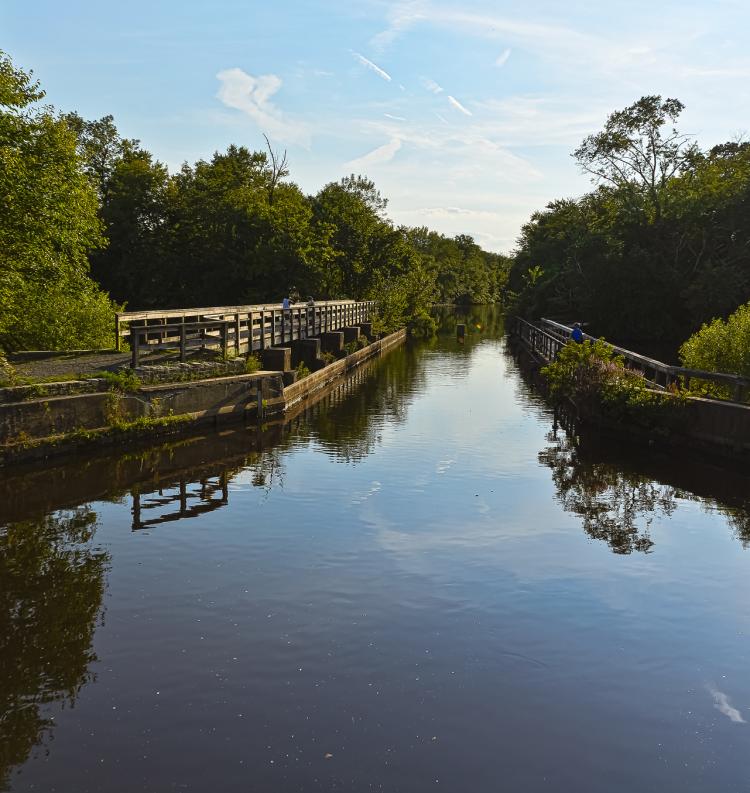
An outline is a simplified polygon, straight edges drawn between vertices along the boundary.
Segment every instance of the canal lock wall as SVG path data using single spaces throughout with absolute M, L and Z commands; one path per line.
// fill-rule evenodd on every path
M 0 466 L 23 461 L 33 461 L 72 451 L 91 444 L 104 445 L 123 442 L 129 437 L 156 437 L 177 432 L 189 425 L 212 423 L 229 420 L 247 420 L 259 422 L 280 417 L 367 360 L 383 354 L 404 342 L 407 331 L 401 330 L 373 342 L 367 346 L 297 381 L 293 371 L 265 370 L 249 374 L 234 374 L 199 380 L 142 385 L 132 393 L 104 390 L 105 383 L 86 381 L 25 387 L 26 391 L 19 392 L 18 388 L 0 389 Z M 280 361 L 288 360 L 286 348 L 279 348 Z M 34 396 L 43 388 L 44 396 Z
M 649 428 L 612 420 L 598 413 L 594 414 L 583 411 L 574 402 L 570 402 L 567 409 L 574 417 L 576 425 L 585 427 L 614 436 L 621 436 L 644 445 L 683 450 L 722 460 L 737 462 L 750 462 L 750 405 L 697 397 L 688 397 L 679 426 Z M 547 384 L 539 371 L 547 362 L 517 338 L 511 337 L 511 344 L 519 364 L 530 378 L 534 387 L 547 396 Z

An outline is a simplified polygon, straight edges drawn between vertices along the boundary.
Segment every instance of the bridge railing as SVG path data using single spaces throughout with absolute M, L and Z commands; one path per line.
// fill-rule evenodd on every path
M 141 352 L 151 352 L 161 349 L 179 348 L 183 361 L 189 349 L 214 347 L 222 349 L 225 354 L 231 350 L 236 354 L 255 351 L 369 321 L 377 304 L 373 301 L 342 300 L 317 302 L 313 305 L 299 304 L 283 310 L 282 304 L 214 307 L 131 312 L 121 312 L 116 315 L 116 330 L 117 348 L 121 350 L 123 338 L 129 342 L 132 354 L 131 365 L 137 367 Z
M 610 345 L 624 360 L 626 367 L 639 372 L 656 387 L 664 389 L 677 382 L 689 388 L 693 380 L 703 381 L 721 386 L 728 389 L 732 395 L 732 401 L 744 403 L 750 390 L 750 378 L 734 374 L 706 371 L 671 365 L 614 345 Z M 516 317 L 516 333 L 529 347 L 549 361 L 554 359 L 562 346 L 569 342 L 573 328 L 549 319 L 541 319 L 538 326 Z M 596 337 L 583 333 L 583 339 L 595 341 Z

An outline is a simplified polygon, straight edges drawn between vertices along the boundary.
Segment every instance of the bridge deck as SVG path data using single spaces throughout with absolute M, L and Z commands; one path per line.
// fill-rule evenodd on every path
M 179 348 L 183 359 L 190 348 L 220 347 L 225 353 L 231 351 L 237 354 L 252 352 L 367 322 L 371 319 L 375 306 L 375 301 L 318 301 L 314 305 L 299 304 L 283 310 L 282 304 L 211 307 L 128 312 L 116 314 L 116 337 L 118 350 L 124 337 L 129 341 L 132 357 L 131 366 L 137 366 L 140 352 L 161 349 Z

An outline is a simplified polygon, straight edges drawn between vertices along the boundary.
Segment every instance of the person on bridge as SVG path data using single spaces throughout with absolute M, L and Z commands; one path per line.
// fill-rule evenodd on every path
M 283 298 L 282 303 L 282 308 L 285 312 L 286 311 L 290 310 L 290 299 L 288 296 Z
M 580 323 L 576 322 L 571 333 L 571 338 L 574 342 L 578 343 L 582 343 L 584 340 L 584 335 Z

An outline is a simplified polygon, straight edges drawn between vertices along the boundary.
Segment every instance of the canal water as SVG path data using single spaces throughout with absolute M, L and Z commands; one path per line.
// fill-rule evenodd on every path
M 423 791 L 620 793 L 750 791 L 750 487 L 742 473 L 566 433 L 529 384 L 503 338 L 501 316 L 487 311 L 469 313 L 467 341 L 458 344 L 449 316 L 438 339 L 401 348 L 359 372 L 285 426 L 206 433 L 153 448 L 4 476 L 0 490 L 0 789 L 52 793 L 198 791 Z

